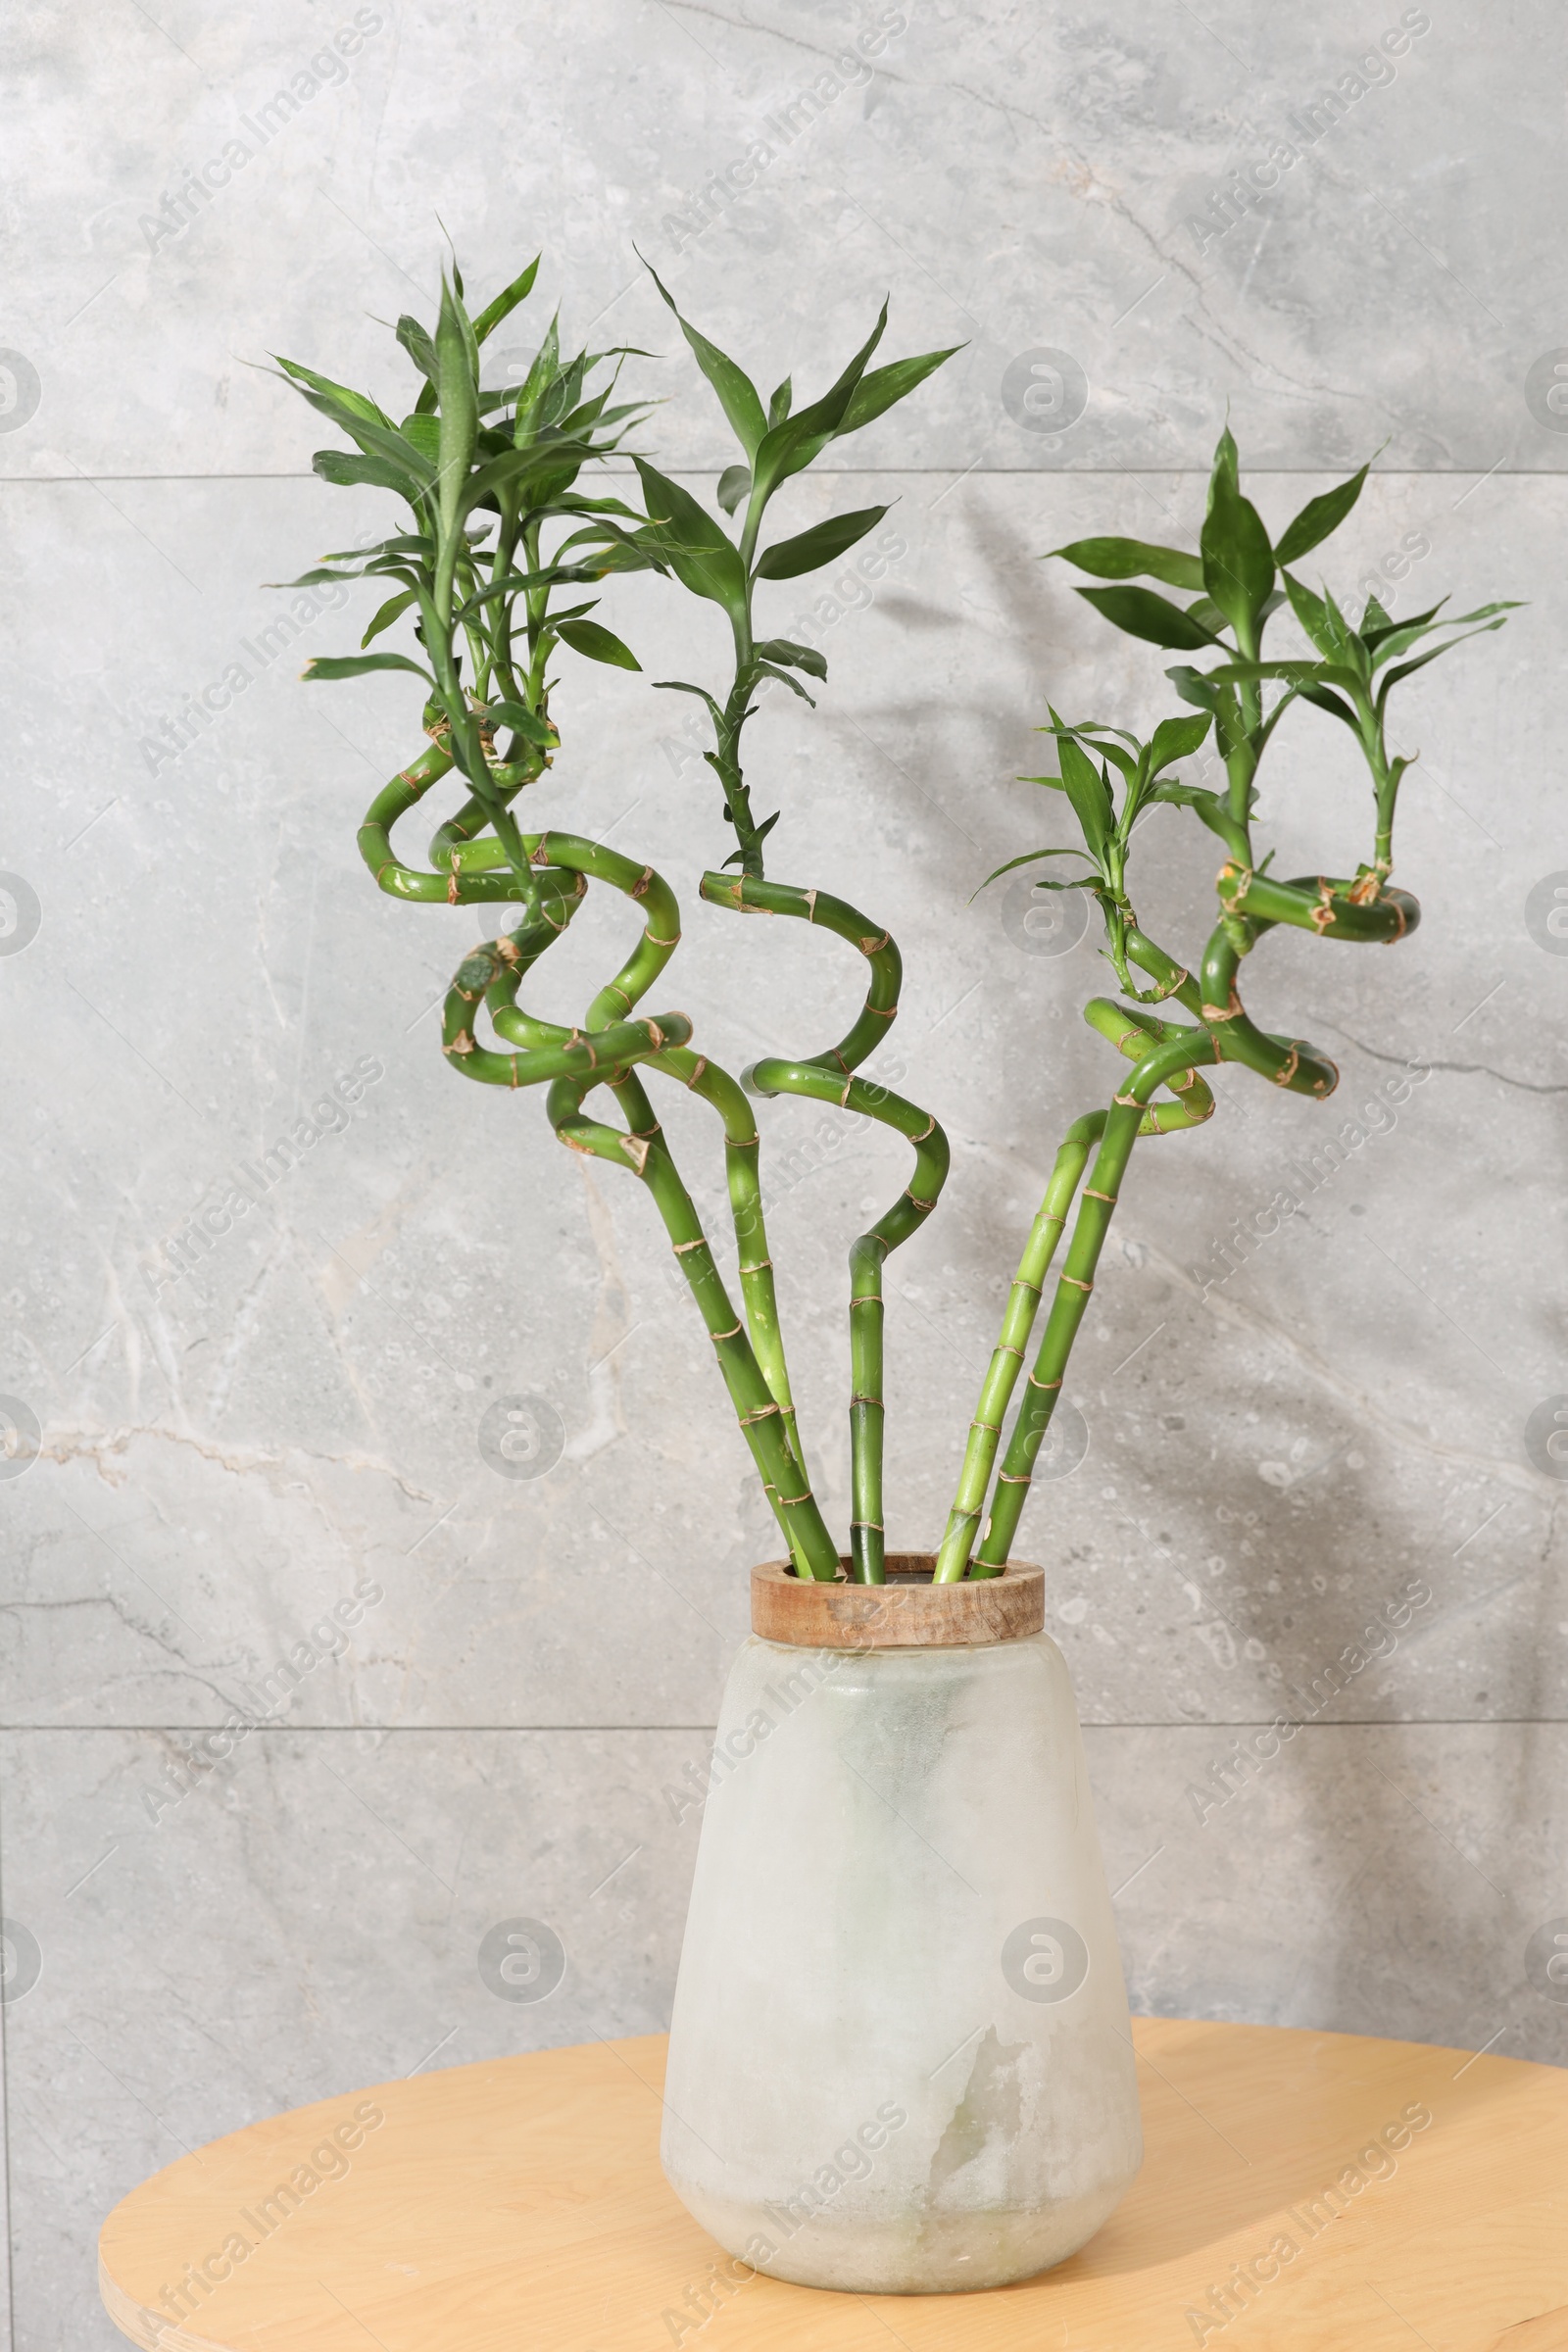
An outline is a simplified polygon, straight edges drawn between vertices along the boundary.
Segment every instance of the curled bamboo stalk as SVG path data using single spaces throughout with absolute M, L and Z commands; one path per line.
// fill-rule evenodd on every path
M 561 1141 L 633 1170 L 649 1189 L 710 1335 L 749 1446 L 799 1570 L 818 1577 L 838 1574 L 838 1556 L 811 1494 L 799 1442 L 760 1200 L 756 1124 L 740 1085 L 713 1062 L 687 1050 L 691 1024 L 680 1014 L 650 1022 L 624 1018 L 666 965 L 680 939 L 679 908 L 673 893 L 656 870 L 583 837 L 558 832 L 522 837 L 524 852 L 541 879 L 540 917 L 466 957 L 447 1001 L 447 1046 L 466 1075 L 514 1087 L 564 1078 L 577 1082 L 570 1097 L 551 1093 L 551 1119 Z M 589 876 L 617 889 L 645 913 L 643 935 L 618 972 L 594 996 L 583 1031 L 544 1021 L 515 1002 L 523 977 L 569 918 Z M 747 1336 L 742 1336 L 704 1231 L 632 1064 L 657 1068 L 707 1100 L 723 1120 Z M 465 894 L 493 873 L 510 887 L 510 866 L 494 839 L 448 844 L 452 882 Z M 628 1121 L 625 1131 L 580 1116 L 586 1094 L 599 1082 L 614 1088 Z M 472 1038 L 472 1007 L 482 997 L 497 1034 L 523 1050 L 510 1055 L 493 1054 Z
M 889 1210 L 852 1244 L 850 1251 L 851 1293 L 849 1313 L 852 1366 L 851 1429 L 852 1474 L 851 1572 L 854 1582 L 884 1582 L 885 1525 L 883 1514 L 884 1387 L 882 1268 L 888 1254 L 919 1227 L 939 1198 L 951 1158 L 948 1138 L 931 1113 L 885 1089 L 824 1068 L 820 1061 L 797 1062 L 766 1056 L 746 1075 L 758 1093 L 799 1095 L 871 1117 L 901 1134 L 914 1147 L 915 1166 L 908 1186 Z
M 850 1280 L 852 1521 L 850 1532 L 852 1579 L 863 1583 L 884 1582 L 886 1545 L 883 1484 L 885 1417 L 883 1266 L 888 1254 L 920 1226 L 941 1192 L 951 1158 L 947 1139 L 933 1115 L 885 1089 L 855 1078 L 852 1073 L 888 1034 L 898 1011 L 903 960 L 891 934 L 833 894 L 753 876 L 704 875 L 701 895 L 710 903 L 740 912 L 787 915 L 828 930 L 852 944 L 869 964 L 868 992 L 859 1014 L 839 1044 L 798 1060 L 771 1056 L 757 1062 L 745 1078 L 759 1093 L 801 1095 L 873 1117 L 915 1145 L 916 1166 L 910 1185 L 887 1212 L 850 1245 Z

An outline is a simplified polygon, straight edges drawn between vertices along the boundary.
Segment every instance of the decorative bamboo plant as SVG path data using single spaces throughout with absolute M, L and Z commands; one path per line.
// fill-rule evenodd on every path
M 424 659 L 387 651 L 309 663 L 308 680 L 406 669 L 424 682 L 426 750 L 375 798 L 358 839 L 379 888 L 407 901 L 512 903 L 521 919 L 463 960 L 446 1001 L 443 1051 L 463 1075 L 510 1090 L 540 1085 L 559 1140 L 634 1174 L 650 1192 L 710 1337 L 738 1420 L 800 1576 L 837 1577 L 842 1555 L 811 1492 L 787 1368 L 763 1211 L 753 1097 L 804 1095 L 887 1124 L 911 1144 L 914 1169 L 897 1202 L 850 1247 L 852 1578 L 884 1581 L 882 1263 L 934 1209 L 949 1166 L 948 1140 L 928 1110 L 856 1075 L 897 1016 L 902 961 L 888 931 L 825 890 L 766 878 L 763 846 L 779 817 L 755 815 L 741 743 L 764 680 L 811 700 L 799 675 L 826 678 L 819 652 L 756 632 L 756 588 L 831 564 L 880 521 L 887 508 L 857 510 L 758 549 L 771 499 L 828 447 L 880 416 L 953 355 L 940 350 L 870 368 L 887 314 L 826 393 L 797 412 L 787 377 L 765 407 L 745 371 L 685 320 L 656 276 L 743 453 L 716 486 L 735 535 L 698 500 L 634 453 L 645 511 L 578 487 L 648 413 L 588 382 L 619 351 L 563 359 L 553 320 L 520 386 L 484 385 L 481 346 L 532 288 L 536 263 L 471 320 L 455 270 L 433 334 L 404 317 L 396 335 L 425 383 L 400 425 L 371 401 L 289 361 L 284 373 L 359 449 L 316 455 L 323 478 L 392 488 L 412 510 L 412 530 L 324 562 L 305 582 L 379 577 L 398 584 L 367 627 L 363 647 L 407 615 Z M 1063 792 L 1083 843 L 1029 851 L 997 870 L 1067 857 L 1082 869 L 1045 886 L 1089 891 L 1100 906 L 1121 1000 L 1093 998 L 1084 1015 L 1134 1066 L 1110 1102 L 1069 1125 L 1020 1260 L 974 1415 L 935 1573 L 940 1581 L 996 1576 L 1004 1569 L 1136 1140 L 1199 1125 L 1214 1107 L 1200 1068 L 1237 1061 L 1288 1091 L 1323 1100 L 1338 1082 L 1335 1065 L 1305 1043 L 1262 1032 L 1237 991 L 1242 958 L 1279 922 L 1341 941 L 1397 942 L 1420 918 L 1416 900 L 1391 884 L 1396 799 L 1408 760 L 1386 747 L 1391 688 L 1462 639 L 1435 632 L 1500 627 L 1502 603 L 1444 623 L 1440 606 L 1397 624 L 1373 597 L 1358 627 L 1288 568 L 1328 538 L 1354 507 L 1368 468 L 1302 508 L 1275 546 L 1239 485 L 1236 445 L 1221 435 L 1197 555 L 1120 538 L 1086 539 L 1054 552 L 1108 585 L 1078 590 L 1117 627 L 1157 647 L 1219 660 L 1166 672 L 1192 714 L 1163 719 L 1148 742 L 1101 722 L 1049 720 L 1060 772 L 1028 780 Z M 801 918 L 853 944 L 869 967 L 865 1006 L 840 1043 L 808 1056 L 766 1056 L 738 1079 L 694 1049 L 685 1013 L 633 1017 L 679 944 L 679 908 L 655 867 L 569 833 L 520 831 L 513 805 L 558 750 L 548 672 L 557 648 L 637 670 L 632 652 L 568 595 L 616 572 L 652 568 L 724 612 L 734 655 L 725 698 L 685 680 L 659 683 L 701 698 L 713 727 L 712 766 L 736 847 L 700 889 L 715 908 Z M 1274 879 L 1252 846 L 1257 768 L 1284 714 L 1304 702 L 1348 727 L 1370 770 L 1375 813 L 1372 856 L 1350 878 Z M 1127 892 L 1136 825 L 1159 802 L 1189 808 L 1223 843 L 1218 920 L 1192 973 L 1144 932 Z M 591 879 L 626 895 L 645 918 L 640 942 L 571 1029 L 538 1019 L 517 1003 L 521 984 L 581 905 Z M 694 1091 L 720 1118 L 741 1298 L 737 1310 L 649 1098 L 648 1073 Z M 465 797 L 432 838 L 429 871 L 400 863 L 389 841 L 395 823 L 449 774 Z M 1054 1253 L 1078 1199 L 1072 1235 L 1006 1446 L 1003 1434 Z M 1314 657 L 1265 662 L 1263 628 L 1288 600 Z M 1226 780 L 1221 790 L 1174 779 L 1168 770 L 1202 747 L 1211 729 Z M 588 1097 L 608 1087 L 623 1125 L 586 1115 Z M 1185 607 L 1134 582 L 1143 578 L 1194 595 Z M 480 1004 L 509 1053 L 479 1042 Z

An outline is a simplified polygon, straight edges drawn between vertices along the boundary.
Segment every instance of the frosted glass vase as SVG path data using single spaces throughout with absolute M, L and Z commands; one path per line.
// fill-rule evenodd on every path
M 845 2290 L 922 2293 L 986 2288 L 1022 2278 L 1068 2258 L 1102 2225 L 1138 2172 L 1142 2143 L 1126 1998 L 1070 1685 L 1061 1652 L 1044 1633 L 1041 1572 L 1018 1568 L 985 1585 L 937 1588 L 901 1560 L 884 1588 L 799 1584 L 779 1568 L 755 1572 L 754 1632 L 735 1660 L 723 1701 L 673 2011 L 662 2153 L 664 2174 L 689 2211 L 729 2253 L 779 2278 Z

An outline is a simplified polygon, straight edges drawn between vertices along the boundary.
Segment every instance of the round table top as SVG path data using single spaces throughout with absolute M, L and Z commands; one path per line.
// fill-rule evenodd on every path
M 116 2326 L 147 2352 L 651 2352 L 674 2343 L 712 2352 L 1154 2352 L 1227 2342 L 1281 2352 L 1568 2352 L 1568 2072 L 1486 2054 L 1307 2031 L 1140 2018 L 1135 2023 L 1148 2151 L 1142 2175 L 1113 2218 L 1075 2259 L 1015 2287 L 959 2296 L 863 2296 L 814 2290 L 734 2271 L 666 2186 L 658 2163 L 663 2037 L 598 2042 L 454 2068 L 331 2098 L 238 2131 L 161 2172 L 117 2206 L 100 2237 L 100 2290 Z

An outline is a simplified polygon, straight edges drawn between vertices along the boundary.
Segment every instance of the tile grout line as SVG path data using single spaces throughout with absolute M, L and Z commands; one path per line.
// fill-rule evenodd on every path
M 714 1733 L 717 1723 L 648 1724 L 633 1722 L 558 1723 L 289 1724 L 256 1722 L 251 1727 L 253 1734 L 281 1736 L 373 1734 L 378 1737 L 490 1734 L 564 1735 Z M 1568 1716 L 1534 1715 L 1527 1717 L 1474 1715 L 1459 1717 L 1323 1718 L 1298 1722 L 1297 1730 L 1306 1732 L 1350 1729 L 1414 1730 L 1432 1728 L 1552 1728 L 1568 1726 Z M 24 1735 L 180 1734 L 201 1735 L 222 1727 L 213 1722 L 161 1723 L 81 1722 L 77 1723 L 0 1723 L 0 1738 Z M 1177 1719 L 1103 1719 L 1081 1717 L 1082 1731 L 1137 1730 L 1201 1733 L 1268 1729 L 1275 1718 L 1181 1720 Z
M 318 477 L 308 470 L 183 473 L 75 473 L 69 475 L 0 475 L 0 488 L 116 483 L 180 483 L 270 481 L 312 483 Z M 1568 478 L 1568 465 L 1560 467 L 1477 468 L 1457 467 L 1381 467 L 1370 479 L 1444 480 L 1470 479 L 1477 483 L 1491 479 L 1547 480 Z M 965 476 L 1051 480 L 1126 478 L 1126 468 L 1118 466 L 1058 467 L 989 466 L 978 461 Z M 904 466 L 884 464 L 859 466 L 815 467 L 815 477 L 868 476 L 943 478 L 954 473 L 954 466 Z M 1264 464 L 1249 467 L 1251 474 L 1281 478 L 1314 478 L 1338 471 L 1333 464 L 1309 466 L 1274 466 Z M 1151 464 L 1144 470 L 1159 478 L 1208 480 L 1211 466 Z M 675 479 L 716 477 L 724 468 L 713 466 L 671 466 L 664 470 Z M 603 470 L 631 479 L 630 470 L 609 466 Z

